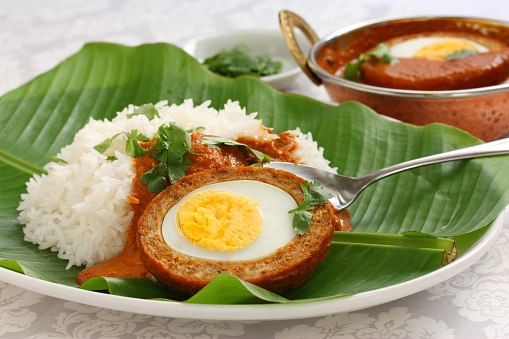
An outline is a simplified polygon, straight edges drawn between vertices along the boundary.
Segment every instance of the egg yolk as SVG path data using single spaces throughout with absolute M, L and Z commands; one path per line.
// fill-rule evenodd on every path
M 230 252 L 248 247 L 261 233 L 263 226 L 263 218 L 257 206 L 259 202 L 246 196 L 218 190 L 207 190 L 196 193 L 183 202 L 177 211 L 176 217 L 179 230 L 190 242 L 209 251 L 224 252 Z
M 418 50 L 414 55 L 415 58 L 419 58 L 436 61 L 446 61 L 445 56 L 450 55 L 465 49 L 476 51 L 478 50 L 475 46 L 464 40 L 458 39 L 450 39 L 430 44 Z

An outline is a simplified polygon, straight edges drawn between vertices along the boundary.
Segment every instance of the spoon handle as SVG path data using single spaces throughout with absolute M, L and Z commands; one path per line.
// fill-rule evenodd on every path
M 509 154 L 509 138 L 506 138 L 495 141 L 446 152 L 411 160 L 406 162 L 387 167 L 358 178 L 361 181 L 367 185 L 380 179 L 391 175 L 397 173 L 410 169 L 427 165 L 457 160 L 496 155 Z

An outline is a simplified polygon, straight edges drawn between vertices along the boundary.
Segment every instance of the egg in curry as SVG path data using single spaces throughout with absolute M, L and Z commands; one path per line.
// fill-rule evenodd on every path
M 352 64 L 360 65 L 356 80 L 367 85 L 389 88 L 409 90 L 438 91 L 466 89 L 490 86 L 506 82 L 509 77 L 509 47 L 504 42 L 477 34 L 458 32 L 443 32 L 439 31 L 410 34 L 395 37 L 382 42 L 377 46 L 387 46 L 387 53 L 382 57 L 374 57 L 371 50 L 360 56 L 358 60 L 353 60 L 337 70 L 336 75 L 345 76 L 348 66 Z M 390 55 L 392 62 L 388 62 L 383 59 Z

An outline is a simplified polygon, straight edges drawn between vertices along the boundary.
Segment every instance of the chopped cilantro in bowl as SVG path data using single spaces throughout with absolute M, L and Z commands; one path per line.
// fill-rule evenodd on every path
M 247 45 L 241 43 L 229 50 L 224 49 L 220 52 L 212 56 L 205 59 L 203 63 L 210 70 L 215 73 L 230 77 L 236 77 L 242 75 L 264 76 L 276 74 L 282 72 L 282 62 L 273 60 L 271 56 L 267 53 L 256 55 L 251 51 Z
M 243 29 L 241 30 L 233 30 L 209 32 L 194 36 L 182 41 L 181 48 L 187 53 L 192 56 L 205 68 L 209 70 L 213 73 L 232 78 L 236 78 L 241 74 L 235 75 L 227 75 L 214 71 L 204 64 L 205 59 L 211 59 L 225 51 L 230 52 L 235 49 L 240 45 L 244 45 L 250 50 L 251 60 L 255 59 L 258 63 L 253 67 L 254 73 L 241 73 L 244 74 L 250 74 L 278 90 L 286 90 L 297 78 L 303 71 L 296 61 L 289 49 L 281 30 L 249 29 Z M 297 31 L 297 40 L 302 49 L 303 53 L 309 53 L 311 46 L 309 41 L 302 32 Z M 230 69 L 230 64 L 226 67 Z

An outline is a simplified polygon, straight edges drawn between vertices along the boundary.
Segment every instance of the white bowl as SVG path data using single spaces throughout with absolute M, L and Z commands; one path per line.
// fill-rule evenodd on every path
M 182 49 L 195 58 L 200 62 L 220 52 L 224 49 L 231 49 L 240 43 L 246 44 L 252 51 L 256 55 L 269 53 L 274 61 L 281 61 L 283 65 L 281 73 L 260 77 L 261 80 L 279 90 L 283 90 L 289 86 L 297 77 L 302 71 L 295 61 L 287 46 L 281 31 L 273 30 L 239 30 L 237 31 L 222 31 L 204 34 L 192 38 L 181 44 Z M 299 45 L 304 53 L 307 54 L 311 47 L 309 41 L 305 38 L 303 34 L 297 34 Z

